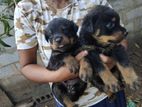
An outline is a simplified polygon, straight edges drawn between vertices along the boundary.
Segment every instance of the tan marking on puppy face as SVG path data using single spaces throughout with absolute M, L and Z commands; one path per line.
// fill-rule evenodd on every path
M 56 50 L 58 47 L 57 43 L 53 41 L 54 42 L 50 44 L 51 49 Z
M 74 38 L 70 38 L 70 43 L 72 46 L 75 42 Z
M 97 37 L 97 35 L 98 37 L 100 33 L 100 29 L 97 29 L 95 33 L 91 36 L 94 36 L 92 37 L 96 39 Z
M 71 43 L 70 39 L 66 36 L 63 36 L 63 42 L 62 40 L 61 44 L 70 44 Z
M 138 79 L 138 77 L 135 72 L 133 68 L 131 67 L 124 67 L 118 63 L 117 62 L 117 66 L 121 73 L 124 79 L 124 80 L 126 83 L 127 84 L 131 86 L 133 86 L 134 82 L 136 82 Z
M 111 35 L 102 35 L 98 37 L 95 38 L 97 39 L 99 43 L 106 44 L 110 42 L 111 41 L 118 42 L 118 43 L 122 41 L 124 38 L 124 34 L 120 31 L 118 32 L 116 32 Z
M 101 43 L 107 43 L 111 40 L 115 40 L 116 38 L 114 36 L 110 35 L 111 36 L 106 35 L 102 35 L 98 37 L 97 38 L 98 42 Z
M 62 36 L 62 41 L 60 43 L 56 42 L 53 38 L 53 42 L 51 44 L 51 48 L 54 50 L 59 49 L 60 45 L 64 45 L 64 46 L 68 44 L 73 44 L 70 42 L 73 42 L 73 40 L 71 40 L 66 36 Z
M 89 81 L 92 77 L 93 79 L 93 71 L 91 66 L 90 63 L 88 63 L 87 59 L 83 58 L 80 60 L 80 64 L 79 77 L 84 81 Z

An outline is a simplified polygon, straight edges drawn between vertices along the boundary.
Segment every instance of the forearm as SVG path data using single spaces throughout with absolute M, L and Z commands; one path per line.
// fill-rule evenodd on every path
M 36 64 L 29 64 L 25 66 L 21 69 L 21 71 L 24 75 L 24 76 L 30 80 L 41 83 L 54 82 L 59 82 L 73 78 L 74 78 L 78 75 L 76 75 L 72 73 L 70 73 L 70 72 L 66 67 L 62 67 L 57 71 L 51 71 L 46 69 L 46 68 Z

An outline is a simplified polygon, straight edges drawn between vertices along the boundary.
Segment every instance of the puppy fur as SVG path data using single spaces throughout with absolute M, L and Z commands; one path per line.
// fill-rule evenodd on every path
M 119 43 L 127 36 L 127 32 L 125 28 L 124 27 L 120 25 L 120 18 L 117 12 L 115 11 L 111 8 L 105 6 L 97 5 L 86 15 L 83 21 L 79 39 L 82 47 L 90 47 L 92 48 L 87 48 L 81 49 L 88 49 L 88 55 L 81 60 L 85 61 L 86 60 L 91 64 L 92 70 L 93 68 L 92 72 L 88 72 L 82 68 L 81 67 L 86 67 L 82 65 L 80 65 L 81 70 L 79 71 L 81 79 L 87 81 L 87 80 L 92 81 L 92 82 L 95 86 L 99 88 L 99 90 L 108 93 L 109 91 L 112 92 L 117 92 L 121 87 L 123 83 L 123 81 L 128 85 L 133 88 L 135 88 L 138 86 L 139 82 L 138 83 L 138 78 L 134 70 L 131 66 L 129 62 L 129 60 L 126 49 Z M 102 53 L 113 58 L 116 62 L 116 67 L 118 68 L 119 72 L 110 71 L 106 64 L 102 62 L 99 56 Z M 115 74 L 119 74 L 120 75 L 115 75 Z
M 63 18 L 55 18 L 49 23 L 47 28 L 45 30 L 45 37 L 48 42 L 50 42 L 52 51 L 51 57 L 49 63 L 47 67 L 47 69 L 54 71 L 59 69 L 59 68 L 63 66 L 67 66 L 70 70 L 71 72 L 75 73 L 79 72 L 79 65 L 76 59 L 74 58 L 76 54 L 76 50 L 77 50 L 79 46 L 78 43 L 79 43 L 78 40 L 77 32 L 78 28 L 76 24 L 73 22 Z M 77 78 L 75 79 L 69 80 L 62 82 L 54 83 L 53 86 L 53 92 L 57 99 L 66 107 L 78 107 L 72 102 L 78 100 L 79 98 L 83 93 L 86 88 L 87 84 L 80 79 L 81 78 Z

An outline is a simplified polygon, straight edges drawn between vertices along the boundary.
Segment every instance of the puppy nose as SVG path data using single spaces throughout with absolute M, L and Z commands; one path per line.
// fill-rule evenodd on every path
M 60 43 L 62 41 L 62 37 L 56 37 L 55 40 L 56 42 Z
M 128 33 L 126 29 L 123 27 L 120 28 L 120 29 L 123 33 L 124 37 L 127 37 Z

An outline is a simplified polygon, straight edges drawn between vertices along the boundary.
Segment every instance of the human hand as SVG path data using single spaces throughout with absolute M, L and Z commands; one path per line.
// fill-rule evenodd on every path
M 109 69 L 112 69 L 116 63 L 116 61 L 114 59 L 103 54 L 100 54 L 100 57 L 103 62 L 107 65 Z
M 85 51 L 82 51 L 75 56 L 76 60 L 79 61 L 85 56 L 88 54 L 88 51 L 84 50 Z
M 78 73 L 74 74 L 76 73 L 71 73 L 68 67 L 66 66 L 62 66 L 64 67 L 60 67 L 57 71 L 59 72 L 55 72 L 56 74 L 56 79 L 57 77 L 56 81 L 57 81 L 60 82 L 58 81 L 63 81 L 71 79 L 78 77 Z M 80 61 L 83 57 L 87 55 L 89 53 L 86 51 L 82 51 L 76 55 L 75 58 L 77 61 Z M 62 75 L 62 76 L 61 77 L 61 75 Z M 58 79 L 59 80 L 57 80 L 57 79 Z
M 114 59 L 103 54 L 100 54 L 100 57 L 103 62 L 109 67 L 109 69 L 113 68 L 116 63 L 116 61 Z M 122 47 L 123 45 L 126 50 L 127 50 L 128 44 L 128 42 L 125 38 L 121 43 Z

